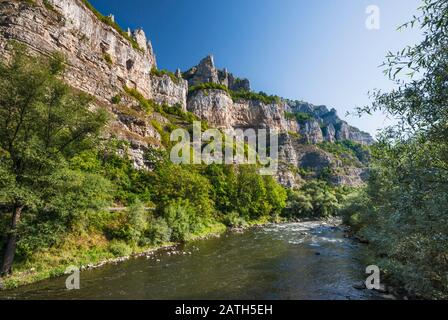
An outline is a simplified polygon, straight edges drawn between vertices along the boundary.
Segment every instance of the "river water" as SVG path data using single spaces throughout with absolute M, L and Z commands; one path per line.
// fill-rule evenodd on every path
M 0 292 L 0 299 L 247 299 L 380 299 L 380 295 L 368 290 L 358 291 L 351 286 L 356 282 L 365 279 L 365 267 L 360 260 L 364 249 L 363 245 L 345 238 L 342 229 L 319 223 L 306 222 L 269 226 L 240 233 L 230 233 L 217 238 L 192 242 L 176 249 L 176 253 L 160 251 L 150 258 L 138 258 L 114 265 L 108 265 L 98 269 L 82 272 L 80 281 L 81 289 L 69 291 L 65 289 L 65 278 L 55 278 L 11 291 Z

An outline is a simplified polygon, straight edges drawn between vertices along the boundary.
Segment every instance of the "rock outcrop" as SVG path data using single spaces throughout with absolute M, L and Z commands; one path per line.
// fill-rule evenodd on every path
M 232 74 L 227 71 L 227 69 L 219 70 L 215 67 L 214 60 L 213 56 L 209 55 L 200 61 L 200 63 L 196 66 L 187 71 L 183 74 L 184 78 L 188 80 L 189 86 L 197 85 L 203 83 L 212 83 L 224 85 L 233 91 L 251 91 L 250 83 L 248 79 L 241 79 L 236 77 Z
M 87 92 L 104 101 L 108 101 L 117 94 L 123 91 L 124 86 L 136 89 L 148 98 L 154 98 L 159 101 L 173 104 L 178 102 L 185 107 L 187 84 L 181 79 L 177 84 L 168 77 L 156 77 L 151 74 L 151 70 L 156 67 L 156 61 L 151 44 L 147 39 L 144 31 L 140 29 L 130 32 L 128 38 L 119 33 L 115 28 L 99 20 L 93 12 L 80 0 L 47 0 L 46 6 L 36 0 L 37 5 L 31 5 L 25 1 L 0 0 L 0 51 L 3 56 L 7 54 L 7 40 L 14 40 L 25 44 L 30 48 L 40 53 L 47 54 L 54 52 L 61 52 L 66 57 L 69 69 L 65 76 L 67 82 L 74 87 Z
M 134 89 L 144 98 L 159 104 L 177 105 L 184 111 L 190 111 L 214 128 L 265 128 L 279 132 L 280 170 L 277 177 L 284 186 L 293 187 L 301 185 L 304 179 L 326 176 L 333 184 L 360 185 L 366 174 L 362 164 L 350 154 L 341 157 L 334 155 L 320 147 L 321 142 L 335 142 L 349 140 L 366 145 L 374 143 L 370 135 L 351 126 L 337 116 L 336 110 L 303 102 L 280 99 L 268 99 L 264 96 L 253 94 L 243 94 L 252 91 L 249 80 L 236 77 L 225 69 L 216 69 L 213 56 L 207 56 L 196 66 L 183 73 L 177 70 L 175 74 L 153 71 L 158 69 L 152 46 L 142 29 L 125 32 L 118 28 L 113 17 L 99 19 L 97 14 L 81 0 L 33 0 L 35 2 L 14 0 L 0 0 L 0 56 L 8 59 L 11 40 L 24 44 L 35 53 L 47 55 L 57 51 L 62 53 L 66 58 L 68 69 L 63 78 L 68 84 L 95 97 L 97 107 L 105 108 L 115 117 L 109 126 L 108 134 L 128 141 L 131 148 L 126 151 L 137 169 L 147 169 L 152 165 L 145 160 L 145 152 L 151 147 L 163 147 L 161 135 L 152 123 L 169 124 L 169 120 L 156 112 L 149 114 L 141 105 L 141 101 L 130 96 L 125 89 Z M 216 84 L 215 89 L 201 89 L 188 92 L 191 87 L 204 83 Z M 232 92 L 241 93 L 236 97 Z
M 306 136 L 307 140 L 316 143 L 315 141 L 321 142 L 320 134 L 324 140 L 330 142 L 349 140 L 365 145 L 369 145 L 374 142 L 373 138 L 369 134 L 349 125 L 338 117 L 337 112 L 333 107 L 330 111 L 326 106 L 316 106 L 309 103 L 298 101 L 292 101 L 288 100 L 288 111 L 294 113 L 300 113 L 308 115 L 318 123 L 306 124 L 309 129 L 301 132 Z M 317 124 L 320 128 L 321 133 L 318 133 Z

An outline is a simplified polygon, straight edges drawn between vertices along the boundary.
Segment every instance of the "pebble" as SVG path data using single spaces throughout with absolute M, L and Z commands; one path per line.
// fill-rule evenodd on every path
M 364 282 L 360 281 L 361 282 L 358 282 L 354 284 L 353 283 L 353 288 L 357 289 L 358 290 L 362 290 L 366 289 L 366 286 Z
M 386 286 L 382 284 L 381 284 L 379 289 L 376 289 L 374 290 L 380 293 L 388 293 L 388 290 Z

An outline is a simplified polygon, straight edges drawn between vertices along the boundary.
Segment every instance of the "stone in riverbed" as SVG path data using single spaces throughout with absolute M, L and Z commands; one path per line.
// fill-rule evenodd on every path
M 353 288 L 357 289 L 358 290 L 362 290 L 366 289 L 366 286 L 364 282 L 362 281 L 358 281 L 360 282 L 355 282 L 357 283 L 353 284 Z

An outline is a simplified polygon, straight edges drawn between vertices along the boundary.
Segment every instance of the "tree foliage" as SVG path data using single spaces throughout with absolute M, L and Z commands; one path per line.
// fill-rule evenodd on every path
M 67 172 L 67 160 L 86 149 L 92 148 L 107 119 L 105 111 L 91 109 L 91 97 L 76 93 L 58 78 L 64 68 L 63 58 L 56 54 L 47 59 L 31 56 L 19 45 L 10 43 L 13 48 L 11 61 L 7 62 L 0 62 L 0 178 L 0 206 L 13 215 L 3 262 L 2 273 L 9 273 L 16 248 L 17 233 L 21 215 L 31 211 L 36 212 L 57 211 L 62 215 L 70 215 L 70 206 L 80 209 L 90 206 L 95 207 L 90 196 L 95 196 L 96 191 L 90 193 L 89 187 L 84 184 L 85 180 L 92 178 L 87 176 L 77 180 L 76 173 Z M 81 192 L 79 206 L 72 201 L 71 196 L 76 190 Z M 105 187 L 100 182 L 90 186 L 99 186 L 99 194 Z M 72 186 L 67 178 L 73 179 Z M 87 188 L 78 188 L 79 184 Z
M 363 108 L 359 112 L 369 112 L 381 110 L 393 116 L 398 120 L 398 124 L 384 130 L 379 138 L 379 143 L 373 150 L 372 174 L 367 188 L 357 201 L 363 205 L 357 208 L 356 216 L 347 217 L 363 235 L 370 240 L 374 255 L 373 262 L 381 266 L 390 281 L 404 287 L 408 292 L 419 296 L 435 298 L 448 298 L 448 292 L 448 199 L 448 36 L 448 2 L 443 0 L 425 0 L 421 9 L 421 14 L 402 27 L 414 27 L 418 24 L 424 33 L 424 41 L 414 46 L 410 46 L 395 54 L 389 53 L 385 66 L 385 73 L 396 83 L 396 88 L 390 92 L 376 91 L 373 95 L 374 101 L 372 106 Z

